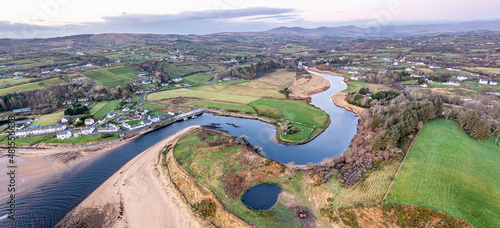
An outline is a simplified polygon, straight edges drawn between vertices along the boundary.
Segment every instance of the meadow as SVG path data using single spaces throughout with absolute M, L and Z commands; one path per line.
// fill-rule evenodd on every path
M 55 125 L 64 115 L 64 111 L 59 111 L 61 112 L 57 112 L 40 116 L 36 117 L 38 119 L 34 121 L 33 121 L 31 125 L 32 126 L 38 126 L 36 125 L 44 126 L 48 126 Z
M 110 112 L 114 111 L 116 108 L 121 102 L 121 100 L 113 100 L 111 101 L 110 101 L 103 106 L 97 111 L 93 114 L 96 119 L 101 119 L 107 115 Z M 91 113 L 92 115 L 92 112 Z
M 197 72 L 204 71 L 209 71 L 210 69 L 204 65 L 187 63 L 163 63 L 163 70 L 167 73 L 170 78 L 174 78 L 181 77 Z
M 348 81 L 352 84 L 350 85 L 344 90 L 341 92 L 349 93 L 354 92 L 358 92 L 360 89 L 365 87 L 365 83 L 361 81 Z
M 115 88 L 118 86 L 124 86 L 127 84 L 133 83 L 135 80 L 140 78 L 135 74 L 139 72 L 134 69 L 127 67 L 112 67 L 114 68 L 109 68 L 86 72 L 82 73 L 84 75 L 96 81 L 101 82 L 105 86 L 109 88 Z
M 203 108 L 215 109 L 220 110 L 232 112 L 239 112 L 243 113 L 256 114 L 256 111 L 250 106 L 242 104 L 238 104 L 225 102 L 213 101 L 197 101 L 193 102 L 190 102 L 185 105 Z
M 210 73 L 199 73 L 184 77 L 183 79 L 188 82 L 195 85 L 205 84 L 209 82 L 209 80 L 216 74 Z
M 10 93 L 20 92 L 25 91 L 42 89 L 42 87 L 40 84 L 40 82 L 36 82 L 32 83 L 29 83 L 16 86 L 12 87 L 4 88 L 5 89 L 0 89 L 0 95 L 4 95 Z
M 427 123 L 421 131 L 412 149 L 407 156 L 402 167 L 388 196 L 387 201 L 391 203 L 406 204 L 413 204 L 439 210 L 469 222 L 474 226 L 481 227 L 500 227 L 500 195 L 498 191 L 500 187 L 500 146 L 494 144 L 494 137 L 487 141 L 477 142 L 467 135 L 459 126 L 457 122 L 440 119 Z
M 10 78 L 3 78 L 5 79 L 0 79 L 0 87 L 3 86 L 7 85 L 8 84 L 14 84 L 24 82 L 31 80 L 33 79 L 31 78 L 16 78 L 18 79 Z

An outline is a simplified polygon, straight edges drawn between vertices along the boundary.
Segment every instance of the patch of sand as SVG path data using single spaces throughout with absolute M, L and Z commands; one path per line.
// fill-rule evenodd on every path
M 295 80 L 294 83 L 288 90 L 291 94 L 289 94 L 289 97 L 295 99 L 306 99 L 311 97 L 309 96 L 323 91 L 330 87 L 330 83 L 327 79 L 316 75 L 312 74 L 308 77 L 301 78 Z
M 344 108 L 349 111 L 354 112 L 356 115 L 361 116 L 361 114 L 367 109 L 359 107 L 355 105 L 350 104 L 346 101 L 345 100 L 347 94 L 343 92 L 340 92 L 332 96 L 332 99 L 335 104 L 340 107 Z
M 86 146 L 81 148 L 65 149 L 16 149 L 15 165 L 17 165 L 16 174 L 16 195 L 27 194 L 31 191 L 63 171 L 71 168 L 85 161 L 90 161 L 97 158 L 107 152 L 133 140 L 133 138 L 118 142 L 106 144 L 101 144 L 93 146 Z M 8 164 L 7 150 L 3 149 L 0 154 L 0 162 L 3 164 Z M 0 199 L 4 199 L 10 195 L 6 187 L 0 190 Z M 8 183 L 8 175 L 0 175 L 0 183 Z M 7 173 L 7 166 L 0 167 L 0 172 Z
M 189 127 L 165 139 L 146 150 L 131 160 L 126 164 L 91 194 L 79 205 L 69 213 L 66 216 L 58 225 L 64 227 L 77 223 L 82 224 L 94 224 L 95 219 L 99 219 L 99 214 L 89 214 L 92 209 L 105 212 L 102 225 L 110 227 L 199 227 L 198 223 L 192 217 L 189 210 L 175 194 L 165 179 L 161 176 L 156 163 L 157 152 L 169 141 L 190 130 L 194 127 Z

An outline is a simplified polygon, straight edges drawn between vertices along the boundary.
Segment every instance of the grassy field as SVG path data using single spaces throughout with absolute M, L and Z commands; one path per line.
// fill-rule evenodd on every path
M 36 143 L 40 142 L 48 138 L 54 136 L 52 135 L 40 135 L 38 136 L 34 136 L 22 138 L 18 138 L 15 140 L 15 144 L 19 146 L 29 146 Z M 0 144 L 5 145 L 7 145 L 8 141 L 9 140 L 2 140 L 1 142 L 0 140 Z
M 195 102 L 191 102 L 186 104 L 186 105 L 191 106 L 203 108 L 215 109 L 233 112 L 237 112 L 255 114 L 256 112 L 252 107 L 247 105 L 224 102 L 212 101 L 197 101 Z
M 160 111 L 164 109 L 168 106 L 163 104 L 158 104 L 146 102 L 141 102 L 141 105 L 138 107 L 142 107 L 144 109 L 148 109 L 149 111 L 149 115 L 155 114 L 158 115 L 163 115 L 166 113 Z
M 0 95 L 4 95 L 10 93 L 26 91 L 33 90 L 42 89 L 42 87 L 39 82 L 35 82 L 33 83 L 29 83 L 12 87 L 1 89 L 0 90 Z
M 255 108 L 260 115 L 267 116 L 273 118 L 284 119 L 292 121 L 297 122 L 303 123 L 312 126 L 321 127 L 328 118 L 327 114 L 321 110 L 310 105 L 306 102 L 302 100 L 279 100 L 267 99 L 263 98 L 253 102 L 249 104 Z
M 201 84 L 207 84 L 210 79 L 210 78 L 214 76 L 216 74 L 210 73 L 199 73 L 184 77 L 183 79 L 188 82 L 196 85 Z
M 100 119 L 104 117 L 110 112 L 111 112 L 120 104 L 121 100 L 113 100 L 111 101 L 110 101 L 95 113 L 94 116 L 96 119 Z
M 281 53 L 292 53 L 303 52 L 307 50 L 308 49 L 304 46 L 296 44 L 289 44 L 282 46 L 279 51 Z
M 45 141 L 42 143 L 47 143 L 47 144 L 51 143 L 62 144 L 72 144 L 70 145 L 77 144 L 82 144 L 92 142 L 100 142 L 109 141 L 113 140 L 118 139 L 119 133 L 114 133 L 112 137 L 105 138 L 101 139 L 101 135 L 100 134 L 96 135 L 92 135 L 82 136 L 76 138 L 72 138 L 61 140 L 54 138 Z
M 96 113 L 109 102 L 107 101 L 100 101 L 102 102 L 98 102 L 93 106 L 92 107 L 89 112 L 91 113 L 89 114 L 95 115 L 95 113 Z
M 192 89 L 181 88 L 181 89 L 170 90 L 153 93 L 148 95 L 147 98 L 149 100 L 159 100 L 171 98 L 175 98 L 180 96 L 183 97 L 190 97 L 206 99 L 221 101 L 232 102 L 238 103 L 247 104 L 260 98 L 259 97 L 245 96 L 238 95 L 234 95 L 222 93 L 209 92 Z
M 172 78 L 182 77 L 186 75 L 201 71 L 207 71 L 210 69 L 207 67 L 199 64 L 183 63 L 163 63 L 163 70 Z
M 48 87 L 56 85 L 67 84 L 68 84 L 68 82 L 62 79 L 58 78 L 51 78 L 53 79 L 48 79 L 41 82 L 41 83 L 44 87 Z
M 20 78 L 16 79 L 12 78 L 3 78 L 5 79 L 0 79 L 0 86 L 3 86 L 9 84 L 14 84 L 24 82 L 31 80 L 33 79 L 31 78 Z
M 344 90 L 342 92 L 350 93 L 351 92 L 358 92 L 360 89 L 365 87 L 365 83 L 360 81 L 350 81 L 351 85 L 350 85 Z
M 132 83 L 139 78 L 136 74 L 138 71 L 134 69 L 127 67 L 115 67 L 111 68 L 101 69 L 93 71 L 85 72 L 82 74 L 96 81 L 100 82 L 105 86 L 110 88 L 114 88 L 120 85 L 121 86 Z
M 33 121 L 31 125 L 31 126 L 35 126 L 39 125 L 44 126 L 48 126 L 55 125 L 64 115 L 64 111 L 60 111 L 55 113 L 43 115 L 44 116 L 35 117 L 38 119 L 34 121 Z
M 460 129 L 457 122 L 439 119 L 427 123 L 421 131 L 415 144 L 404 163 L 402 168 L 397 177 L 388 197 L 387 201 L 402 204 L 414 204 L 431 208 L 435 210 L 441 210 L 448 214 L 465 220 L 478 227 L 500 227 L 500 196 L 499 192 L 500 186 L 500 146 L 494 144 L 494 138 L 479 143 L 467 135 L 464 131 Z
M 281 138 L 287 140 L 298 141 L 306 139 L 310 136 L 314 129 L 314 128 L 307 126 L 301 125 L 303 124 L 290 123 L 289 125 L 292 127 L 297 127 L 299 130 L 299 132 L 289 135 L 287 135 L 282 132 L 280 132 L 281 134 Z
M 486 74 L 490 74 L 491 73 L 496 74 L 500 74 L 500 68 L 493 68 L 479 67 L 475 67 L 477 68 L 472 68 L 472 70 L 479 71 L 480 71 Z
M 296 195 L 295 199 L 300 198 L 301 190 L 301 182 L 303 178 L 303 172 L 293 175 L 287 172 L 280 173 L 281 166 L 274 164 L 267 165 L 261 164 L 266 160 L 255 154 L 250 155 L 239 146 L 234 143 L 217 143 L 227 141 L 229 137 L 219 134 L 199 132 L 188 136 L 180 140 L 174 150 L 174 156 L 186 171 L 201 185 L 206 187 L 211 190 L 224 207 L 239 217 L 260 227 L 301 227 L 300 221 L 295 214 L 294 208 L 286 206 L 286 203 L 295 203 L 281 200 L 272 208 L 268 210 L 259 211 L 250 209 L 242 202 L 241 198 L 242 192 L 235 197 L 230 197 L 224 187 L 225 182 L 229 180 L 225 176 L 238 175 L 245 177 L 252 176 L 267 182 L 277 183 L 285 192 Z M 251 183 L 244 183 L 249 187 L 259 183 L 256 179 Z

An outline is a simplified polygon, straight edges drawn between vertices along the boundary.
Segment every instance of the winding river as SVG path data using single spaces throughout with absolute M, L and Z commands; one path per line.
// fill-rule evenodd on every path
M 206 114 L 194 119 L 176 123 L 155 131 L 148 133 L 133 141 L 102 155 L 99 159 L 83 162 L 70 170 L 63 172 L 38 188 L 26 194 L 17 197 L 16 206 L 17 212 L 15 221 L 8 219 L 6 213 L 8 203 L 4 199 L 0 205 L 0 227 L 52 227 L 125 164 L 134 157 L 151 146 L 182 129 L 195 125 L 206 125 L 215 126 L 236 136 L 247 135 L 251 144 L 262 147 L 266 158 L 270 158 L 285 164 L 292 161 L 296 164 L 301 165 L 311 162 L 317 163 L 326 158 L 339 155 L 345 150 L 356 133 L 357 127 L 357 118 L 355 114 L 337 106 L 331 101 L 331 96 L 347 87 L 342 77 L 319 73 L 314 73 L 329 80 L 331 87 L 327 90 L 312 96 L 311 104 L 325 111 L 331 117 L 331 124 L 327 129 L 312 141 L 303 145 L 287 146 L 276 143 L 272 139 L 276 134 L 276 128 L 272 125 L 256 120 L 229 117 Z

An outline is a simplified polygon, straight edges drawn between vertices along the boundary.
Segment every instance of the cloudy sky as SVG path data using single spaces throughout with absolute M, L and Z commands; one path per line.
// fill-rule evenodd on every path
M 500 0 L 418 0 L 322 0 L 318 1 L 268 0 L 153 0 L 130 1 L 124 0 L 90 0 L 82 1 L 60 0 L 23 0 L 4 2 L 5 6 L 0 8 L 0 38 L 21 38 L 48 37 L 89 33 L 121 32 L 132 33 L 186 34 L 206 34 L 220 32 L 247 31 L 262 31 L 281 26 L 297 26 L 309 28 L 324 26 L 354 25 L 364 27 L 392 24 L 408 24 L 449 23 L 482 20 L 500 20 Z

